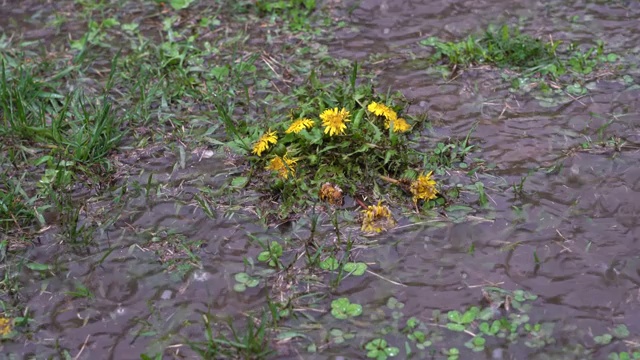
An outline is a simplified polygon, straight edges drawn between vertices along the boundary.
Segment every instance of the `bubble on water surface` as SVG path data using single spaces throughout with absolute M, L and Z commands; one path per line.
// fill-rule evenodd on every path
M 194 281 L 203 282 L 207 281 L 210 278 L 210 274 L 208 272 L 199 270 L 193 273 L 193 279 Z

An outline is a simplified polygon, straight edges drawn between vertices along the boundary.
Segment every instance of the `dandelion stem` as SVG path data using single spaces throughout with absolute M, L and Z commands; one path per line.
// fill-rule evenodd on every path
M 379 175 L 379 178 L 390 183 L 398 185 L 399 183 L 400 185 L 400 181 L 383 175 Z

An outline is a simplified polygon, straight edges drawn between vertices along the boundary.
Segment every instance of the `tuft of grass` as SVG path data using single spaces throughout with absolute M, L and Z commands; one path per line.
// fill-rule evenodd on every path
M 269 345 L 269 322 L 265 311 L 259 321 L 247 316 L 245 327 L 241 329 L 231 321 L 227 321 L 228 329 L 226 333 L 222 331 L 215 333 L 214 327 L 208 314 L 203 314 L 204 328 L 204 335 L 205 341 L 199 342 L 187 341 L 188 346 L 199 355 L 202 359 L 264 359 L 273 354 L 274 352 Z
M 111 109 L 111 102 L 107 94 L 113 83 L 109 80 L 104 90 L 105 95 L 98 101 L 92 103 L 80 92 L 74 92 L 65 96 L 47 91 L 43 82 L 35 78 L 29 70 L 22 67 L 8 70 L 2 61 L 2 73 L 0 77 L 0 106 L 3 114 L 0 129 L 0 134 L 19 144 L 24 143 L 30 146 L 48 150 L 49 155 L 44 160 L 56 159 L 72 162 L 85 167 L 80 169 L 87 171 L 89 166 L 100 165 L 108 168 L 106 158 L 112 150 L 116 148 L 125 133 L 120 127 L 121 121 Z M 115 72 L 116 56 L 112 66 L 112 77 Z
M 262 16 L 269 16 L 274 19 L 281 18 L 288 22 L 291 30 L 296 31 L 304 30 L 309 28 L 309 17 L 317 7 L 316 0 L 258 0 L 255 4 L 259 14 Z
M 9 178 L 3 174 L 0 178 L 0 229 L 6 232 L 10 230 L 19 231 L 33 223 L 37 218 L 42 216 L 41 214 L 44 208 L 36 209 L 35 205 L 37 197 L 30 197 L 23 188 L 21 184 L 24 180 L 24 176 L 18 180 Z M 44 218 L 40 221 L 44 222 Z
M 511 84 L 517 88 L 524 85 L 530 77 L 537 75 L 550 81 L 560 81 L 562 77 L 568 77 L 562 81 L 567 84 L 568 91 L 577 95 L 584 90 L 582 86 L 576 82 L 595 72 L 596 68 L 605 64 L 616 62 L 618 58 L 616 54 L 604 52 L 604 42 L 597 40 L 596 45 L 583 50 L 575 44 L 571 44 L 561 49 L 562 41 L 550 39 L 546 41 L 521 33 L 517 30 L 504 25 L 499 28 L 491 26 L 480 36 L 469 35 L 465 39 L 455 42 L 449 42 L 433 37 L 421 40 L 420 44 L 435 48 L 435 53 L 430 57 L 430 62 L 445 64 L 450 68 L 446 72 L 452 76 L 458 71 L 471 66 L 488 65 L 514 70 L 521 74 Z M 543 86 L 543 90 L 549 90 L 547 86 Z

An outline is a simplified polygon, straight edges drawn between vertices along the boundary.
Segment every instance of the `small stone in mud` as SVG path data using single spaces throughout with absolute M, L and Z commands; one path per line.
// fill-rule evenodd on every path
M 166 300 L 167 300 L 171 299 L 172 295 L 172 291 L 170 290 L 166 290 L 162 292 L 161 299 Z

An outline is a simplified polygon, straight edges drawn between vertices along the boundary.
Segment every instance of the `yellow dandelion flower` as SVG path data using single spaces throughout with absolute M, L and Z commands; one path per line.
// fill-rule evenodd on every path
M 378 116 L 383 116 L 386 120 L 386 127 L 389 128 L 389 121 L 395 121 L 397 118 L 397 114 L 394 110 L 387 106 L 383 104 L 375 102 L 371 102 L 367 108 L 370 112 Z
M 400 132 L 405 132 L 409 130 L 410 130 L 411 126 L 407 123 L 405 119 L 401 118 L 397 118 L 396 120 L 392 121 L 393 125 L 393 132 L 397 133 Z M 387 122 L 387 126 L 385 127 L 389 128 L 391 123 Z
M 363 219 L 361 229 L 361 231 L 369 233 L 378 233 L 386 230 L 395 226 L 396 223 L 388 207 L 384 206 L 380 202 L 376 205 L 368 206 L 367 209 L 363 210 Z
M 4 337 L 10 334 L 12 330 L 11 325 L 11 320 L 7 318 L 0 316 L 0 338 Z
M 264 151 L 268 150 L 271 144 L 275 145 L 278 139 L 275 131 L 271 131 L 270 128 L 266 133 L 262 135 L 254 145 L 252 152 L 258 156 L 262 156 L 261 155 Z
M 294 167 L 298 159 L 296 158 L 289 158 L 286 153 L 283 157 L 277 156 L 271 160 L 269 164 L 266 168 L 269 170 L 277 172 L 279 176 L 285 179 L 288 179 L 289 175 L 295 175 L 295 169 Z
M 307 118 L 302 118 L 293 122 L 290 126 L 290 127 L 284 132 L 288 134 L 291 133 L 298 133 L 304 129 L 309 129 L 315 125 L 314 121 Z
M 339 111 L 337 107 L 333 109 L 327 109 L 319 116 L 322 121 L 324 127 L 325 125 L 324 133 L 327 133 L 331 136 L 338 134 L 344 134 L 344 130 L 347 128 L 345 123 L 351 121 L 347 118 L 351 115 L 344 107 Z
M 413 201 L 416 202 L 420 199 L 427 200 L 431 200 L 436 198 L 438 193 L 435 187 L 437 183 L 431 178 L 432 172 L 427 173 L 429 174 L 424 175 L 420 175 L 417 180 L 413 181 L 410 186 L 410 190 L 413 195 Z

